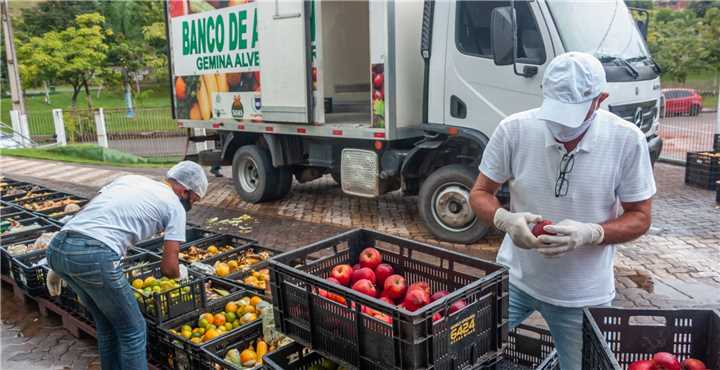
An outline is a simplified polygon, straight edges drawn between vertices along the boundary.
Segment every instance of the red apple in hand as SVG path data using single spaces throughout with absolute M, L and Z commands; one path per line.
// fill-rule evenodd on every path
M 674 355 L 666 352 L 659 352 L 654 354 L 652 359 L 654 367 L 654 370 L 682 370 L 681 364 Z
M 351 266 L 347 264 L 342 264 L 334 267 L 331 272 L 331 277 L 334 278 L 342 285 L 348 286 L 350 284 L 351 280 L 352 273 L 353 271 Z
M 442 290 L 444 291 L 439 291 L 434 293 L 430 298 L 430 302 L 434 302 L 448 295 L 449 293 L 448 291 Z
M 373 283 L 369 280 L 365 279 L 361 279 L 353 284 L 352 289 L 366 295 L 373 297 L 377 297 L 377 292 Z
M 374 285 L 376 282 L 376 277 L 374 271 L 366 267 L 364 267 L 353 271 L 351 277 L 351 284 L 353 284 L 358 281 L 364 279 L 370 280 Z
M 425 290 L 419 289 L 413 289 L 408 291 L 403 301 L 403 305 L 407 310 L 412 312 L 430 303 L 430 296 Z
M 361 266 L 369 268 L 373 270 L 382 262 L 382 258 L 380 252 L 374 248 L 370 247 L 365 249 L 360 253 L 359 262 Z
M 374 272 L 376 279 L 376 285 L 380 287 L 384 287 L 384 283 L 386 279 L 390 276 L 394 274 L 394 269 L 390 264 L 382 263 L 375 268 Z
M 532 234 L 536 237 L 538 237 L 542 235 L 556 235 L 556 234 L 545 231 L 544 227 L 548 225 L 553 225 L 552 221 L 547 220 L 543 220 L 535 224 L 532 230 Z
M 654 370 L 653 360 L 639 360 L 634 362 L 629 365 L 628 370 Z
M 692 358 L 688 358 L 683 361 L 682 365 L 685 370 L 706 370 L 706 368 L 705 364 L 701 361 L 697 359 Z
M 402 299 L 405 296 L 407 289 L 405 278 L 399 275 L 395 274 L 388 277 L 385 281 L 383 288 L 383 294 L 391 299 L 396 300 Z

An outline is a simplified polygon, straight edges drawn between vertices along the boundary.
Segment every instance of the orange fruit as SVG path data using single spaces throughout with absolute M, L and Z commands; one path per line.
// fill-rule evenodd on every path
M 203 337 L 203 341 L 209 341 L 219 336 L 219 332 L 215 329 L 211 329 L 207 331 L 206 332 Z
M 228 265 L 231 271 L 234 271 L 238 269 L 239 265 L 237 260 L 232 260 L 228 262 Z
M 206 320 L 208 325 L 210 325 L 214 324 L 214 317 L 213 315 L 209 313 L 205 313 L 200 316 L 200 320 Z
M 196 103 L 194 103 L 189 113 L 189 118 L 192 120 L 201 120 L 202 118 L 201 112 L 198 104 Z
M 244 367 L 246 364 L 250 366 L 254 366 L 257 360 L 257 356 L 256 352 L 250 349 L 245 349 L 247 350 L 242 351 L 240 355 L 241 365 L 242 363 Z
M 186 84 L 183 79 L 182 77 L 177 77 L 175 83 L 175 93 L 178 100 L 184 100 L 186 96 Z
M 207 248 L 207 252 L 211 254 L 217 254 L 218 252 L 218 248 L 216 246 L 212 245 Z
M 226 319 L 225 315 L 221 313 L 217 313 L 219 314 L 215 314 L 214 319 L 214 324 L 218 326 L 223 325 L 225 324 Z
M 230 267 L 226 263 L 222 262 L 215 264 L 215 274 L 218 276 L 223 277 L 229 275 L 230 271 Z
M 262 300 L 261 298 L 257 296 L 253 296 L 250 301 L 251 305 L 255 306 L 261 302 Z
M 238 308 L 237 304 L 233 302 L 230 302 L 226 304 L 225 308 L 225 312 L 234 313 L 236 312 Z

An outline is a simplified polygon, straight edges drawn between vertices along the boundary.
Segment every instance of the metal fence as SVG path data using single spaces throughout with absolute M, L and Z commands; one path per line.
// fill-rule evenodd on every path
M 660 159 L 666 161 L 681 164 L 685 164 L 687 152 L 713 151 L 714 137 L 717 132 L 717 105 L 718 91 L 715 87 L 713 92 L 681 87 L 663 89 L 664 101 L 664 106 L 661 110 L 661 119 L 659 129 L 659 135 L 663 140 L 664 144 Z
M 187 140 L 185 130 L 177 127 L 177 123 L 173 119 L 169 108 L 143 108 L 135 110 L 133 115 L 129 116 L 126 109 L 102 109 L 105 124 L 108 147 L 114 149 L 144 157 L 159 159 L 177 159 L 185 155 Z M 97 118 L 98 110 L 79 109 L 74 111 L 66 110 L 62 112 L 66 138 L 68 143 L 98 143 Z M 56 143 L 55 129 L 52 111 L 35 111 L 27 113 L 27 120 L 30 136 L 35 143 Z

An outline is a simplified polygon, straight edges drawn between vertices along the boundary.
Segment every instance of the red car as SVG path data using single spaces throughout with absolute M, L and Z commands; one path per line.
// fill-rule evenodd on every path
M 703 101 L 702 97 L 695 89 L 681 88 L 669 88 L 662 90 L 665 102 L 664 110 L 666 116 L 681 114 L 689 114 L 687 115 L 695 116 L 702 111 Z

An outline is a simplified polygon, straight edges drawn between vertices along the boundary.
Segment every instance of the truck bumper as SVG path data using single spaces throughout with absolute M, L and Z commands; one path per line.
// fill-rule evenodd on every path
M 663 147 L 663 143 L 662 139 L 658 136 L 653 136 L 648 139 L 648 144 L 650 155 L 651 163 L 655 163 L 659 157 Z

